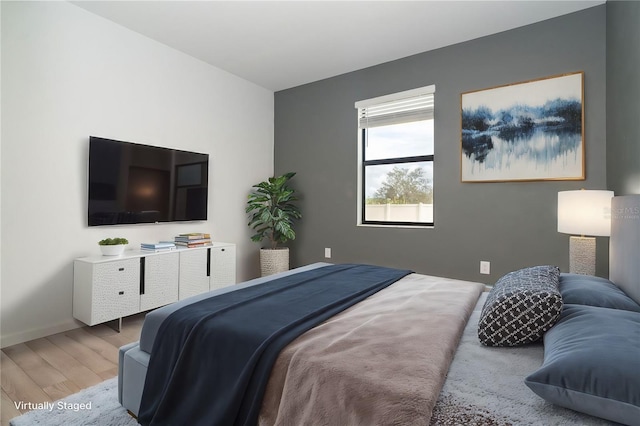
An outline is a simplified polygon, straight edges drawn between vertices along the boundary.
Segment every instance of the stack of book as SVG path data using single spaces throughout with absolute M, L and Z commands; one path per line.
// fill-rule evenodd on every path
M 177 245 L 173 242 L 166 242 L 162 242 L 154 243 L 141 243 L 141 250 L 157 252 L 175 250 Z
M 189 233 L 185 234 L 180 234 L 175 237 L 175 244 L 179 246 L 191 248 L 198 247 L 207 246 L 212 245 L 211 240 L 210 234 L 200 233 Z

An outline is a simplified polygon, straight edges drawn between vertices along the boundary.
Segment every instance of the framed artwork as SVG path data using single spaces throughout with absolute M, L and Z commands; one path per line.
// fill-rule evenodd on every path
M 468 182 L 530 181 L 543 180 L 585 180 L 584 155 L 584 110 L 583 91 L 584 72 L 577 72 L 475 91 L 461 93 L 461 181 Z

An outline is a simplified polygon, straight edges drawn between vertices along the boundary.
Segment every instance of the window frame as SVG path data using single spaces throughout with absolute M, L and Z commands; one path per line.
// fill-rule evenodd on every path
M 358 180 L 357 184 L 358 198 L 357 226 L 392 227 L 415 228 L 422 229 L 429 228 L 433 228 L 435 223 L 435 216 L 431 222 L 392 221 L 366 220 L 365 216 L 366 210 L 366 170 L 367 166 L 400 164 L 407 164 L 421 162 L 431 162 L 435 167 L 435 118 L 433 112 L 435 107 L 431 110 L 432 115 L 430 119 L 434 120 L 434 153 L 432 154 L 403 157 L 389 158 L 370 160 L 365 160 L 365 156 L 367 140 L 367 127 L 360 127 L 360 121 L 361 109 L 391 101 L 406 99 L 412 97 L 430 94 L 435 98 L 435 85 L 434 85 L 397 93 L 367 100 L 356 102 L 355 106 L 358 110 Z M 407 122 L 423 121 L 424 119 L 407 120 Z

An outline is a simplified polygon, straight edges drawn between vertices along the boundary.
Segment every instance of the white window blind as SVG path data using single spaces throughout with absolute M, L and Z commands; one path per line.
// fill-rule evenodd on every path
M 415 121 L 433 119 L 434 117 L 434 101 L 435 85 L 430 86 L 356 102 L 355 106 L 358 110 L 358 125 L 359 129 L 397 124 Z

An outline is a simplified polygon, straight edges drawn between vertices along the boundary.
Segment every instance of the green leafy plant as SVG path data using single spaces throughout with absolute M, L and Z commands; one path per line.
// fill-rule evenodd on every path
M 269 240 L 272 249 L 276 249 L 279 243 L 285 243 L 290 240 L 294 240 L 296 235 L 292 227 L 294 219 L 299 219 L 303 216 L 294 202 L 298 200 L 293 189 L 288 186 L 288 182 L 296 173 L 290 172 L 278 177 L 272 177 L 267 180 L 253 186 L 253 190 L 248 197 L 246 212 L 249 216 L 249 226 L 257 233 L 250 238 L 255 242 L 260 242 L 265 238 Z
M 97 243 L 100 245 L 125 245 L 129 243 L 129 241 L 125 238 L 108 238 L 102 240 Z

